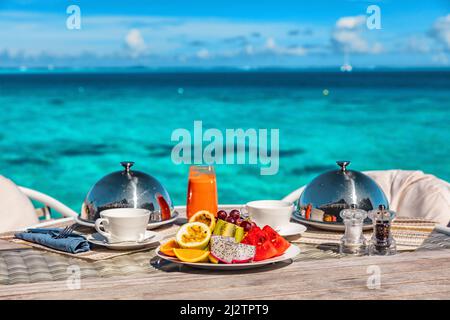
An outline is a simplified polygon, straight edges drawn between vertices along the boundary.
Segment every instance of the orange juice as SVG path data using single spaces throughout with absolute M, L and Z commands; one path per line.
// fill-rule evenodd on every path
M 212 213 L 216 216 L 218 208 L 218 201 L 216 179 L 214 168 L 211 166 L 190 166 L 187 199 L 186 213 L 188 219 L 197 212 L 201 210 L 206 210 Z

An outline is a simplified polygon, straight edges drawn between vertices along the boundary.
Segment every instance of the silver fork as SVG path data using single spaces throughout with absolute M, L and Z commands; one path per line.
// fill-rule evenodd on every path
M 53 238 L 57 239 L 62 239 L 66 238 L 70 236 L 74 230 L 76 228 L 77 224 L 73 224 L 69 226 L 66 226 L 58 235 Z

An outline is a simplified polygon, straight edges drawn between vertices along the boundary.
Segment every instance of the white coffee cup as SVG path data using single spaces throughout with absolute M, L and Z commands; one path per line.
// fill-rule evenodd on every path
M 99 212 L 101 217 L 95 221 L 95 228 L 97 232 L 106 238 L 108 242 L 133 241 L 139 242 L 145 240 L 145 234 L 150 215 L 150 211 L 145 209 L 125 208 L 119 208 L 115 209 L 110 209 Z
M 249 215 L 250 219 L 262 228 L 266 225 L 268 225 L 274 229 L 278 229 L 289 224 L 294 207 L 293 203 L 287 201 L 277 200 L 261 200 L 249 202 L 244 206 Z

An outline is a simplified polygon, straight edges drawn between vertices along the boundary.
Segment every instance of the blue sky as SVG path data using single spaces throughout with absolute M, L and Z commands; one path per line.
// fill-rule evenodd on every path
M 397 67 L 418 66 L 447 66 L 450 62 L 450 2 L 445 0 L 414 1 L 398 0 L 328 0 L 303 1 L 295 0 L 208 0 L 127 0 L 0 0 L 0 67 L 21 67 L 48 66 L 61 67 L 110 66 L 191 67 L 230 66 L 244 68 L 267 66 L 298 67 L 337 67 L 347 60 L 356 67 L 368 67 L 389 66 Z M 81 30 L 70 30 L 66 28 L 66 7 L 75 4 L 81 8 Z M 366 26 L 367 6 L 377 4 L 381 10 L 381 30 L 369 30 Z

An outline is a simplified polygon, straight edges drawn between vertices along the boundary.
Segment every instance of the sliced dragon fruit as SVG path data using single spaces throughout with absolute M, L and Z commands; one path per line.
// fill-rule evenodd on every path
M 234 244 L 237 246 L 236 253 L 233 260 L 233 263 L 246 263 L 252 261 L 256 253 L 256 247 L 252 245 L 250 245 L 238 243 L 239 244 Z
M 234 257 L 233 252 L 232 246 L 235 242 L 234 237 L 216 236 L 212 236 L 210 243 L 210 249 L 211 255 L 221 262 L 229 264 L 232 263 Z
M 211 255 L 221 262 L 229 264 L 232 263 L 243 263 L 252 261 L 255 255 L 256 251 L 255 246 L 238 243 L 236 243 L 233 237 L 213 236 L 211 239 L 211 245 L 210 247 Z

